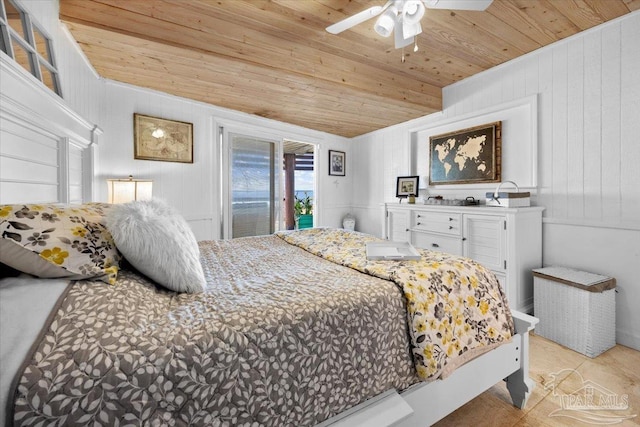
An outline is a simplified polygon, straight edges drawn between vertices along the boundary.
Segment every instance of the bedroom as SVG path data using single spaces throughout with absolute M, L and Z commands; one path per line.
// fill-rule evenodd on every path
M 328 176 L 324 163 L 319 165 L 317 225 L 339 226 L 344 215 L 350 212 L 356 217 L 358 230 L 382 236 L 381 204 L 395 201 L 395 176 L 406 174 L 426 175 L 426 160 L 414 146 L 424 130 L 492 114 L 496 111 L 514 110 L 530 127 L 515 138 L 532 144 L 531 123 L 522 109 L 531 108 L 531 96 L 536 95 L 537 166 L 527 163 L 526 178 L 515 180 L 534 195 L 534 203 L 545 208 L 543 223 L 543 265 L 568 265 L 617 278 L 616 342 L 640 350 L 640 315 L 635 308 L 640 301 L 640 290 L 635 271 L 639 258 L 640 175 L 635 165 L 640 161 L 640 148 L 633 142 L 640 131 L 639 114 L 639 17 L 637 11 L 442 89 L 442 111 L 352 138 L 343 137 L 228 110 L 99 77 L 59 21 L 56 1 L 26 1 L 21 3 L 53 38 L 65 100 L 63 105 L 92 125 L 75 131 L 85 140 L 96 141 L 93 180 L 96 193 L 83 195 L 83 200 L 106 200 L 106 178 L 130 176 L 154 179 L 154 195 L 166 199 L 185 216 L 199 240 L 219 238 L 220 194 L 194 182 L 216 182 L 213 166 L 217 164 L 217 153 L 209 142 L 218 122 L 268 131 L 274 135 L 317 144 L 320 148 L 319 162 L 325 162 L 327 150 L 346 151 L 346 177 Z M 135 112 L 194 123 L 194 158 L 203 160 L 187 166 L 174 163 L 133 160 L 131 120 Z M 5 67 L 8 59 L 3 55 L 2 81 L 3 109 L 9 99 L 19 99 L 53 122 L 64 116 L 42 101 L 51 99 L 31 79 L 21 79 Z M 484 194 L 485 189 L 463 189 L 439 188 L 433 192 L 449 197 Z M 521 152 L 513 152 L 504 160 L 507 165 L 519 164 Z M 570 153 L 584 161 L 573 168 Z M 93 125 L 99 126 L 92 136 Z

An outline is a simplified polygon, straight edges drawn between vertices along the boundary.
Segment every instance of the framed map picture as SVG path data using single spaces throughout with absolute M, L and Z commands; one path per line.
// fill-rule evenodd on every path
M 193 124 L 191 123 L 169 120 L 134 113 L 134 159 L 165 161 L 188 163 L 193 163 Z
M 429 185 L 451 184 L 489 183 L 501 181 L 501 121 L 493 123 L 430 137 L 429 142 L 430 157 L 429 180 Z

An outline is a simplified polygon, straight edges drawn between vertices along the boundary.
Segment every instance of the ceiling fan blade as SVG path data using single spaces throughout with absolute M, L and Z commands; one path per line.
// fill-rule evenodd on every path
M 491 4 L 493 0 L 422 0 L 427 8 L 436 9 L 464 10 L 483 11 L 488 8 Z
M 326 28 L 326 31 L 332 34 L 336 34 L 340 33 L 380 14 L 385 8 L 381 6 L 374 6 L 370 8 L 360 12 L 334 24 L 333 24 Z

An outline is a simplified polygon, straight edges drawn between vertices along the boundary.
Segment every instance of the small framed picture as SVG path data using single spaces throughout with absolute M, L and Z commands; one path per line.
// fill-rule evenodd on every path
M 397 177 L 396 198 L 402 198 L 407 197 L 412 195 L 417 197 L 418 195 L 419 176 L 407 176 L 403 177 Z
M 339 151 L 329 150 L 329 175 L 341 176 L 345 176 L 345 172 L 346 156 L 345 152 Z

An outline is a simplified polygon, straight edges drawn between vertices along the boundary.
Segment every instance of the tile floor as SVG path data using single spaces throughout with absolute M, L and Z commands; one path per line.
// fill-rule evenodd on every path
M 465 405 L 436 424 L 437 427 L 456 426 L 580 426 L 597 425 L 640 426 L 640 352 L 623 346 L 618 345 L 597 357 L 592 359 L 532 333 L 530 340 L 530 376 L 535 381 L 536 386 L 524 410 L 513 407 L 504 383 L 498 384 Z M 563 406 L 563 401 L 577 403 L 575 397 L 584 397 L 593 390 L 593 409 L 579 411 L 571 407 Z M 612 408 L 605 408 L 606 404 L 611 404 Z M 555 373 L 555 381 L 551 376 Z

